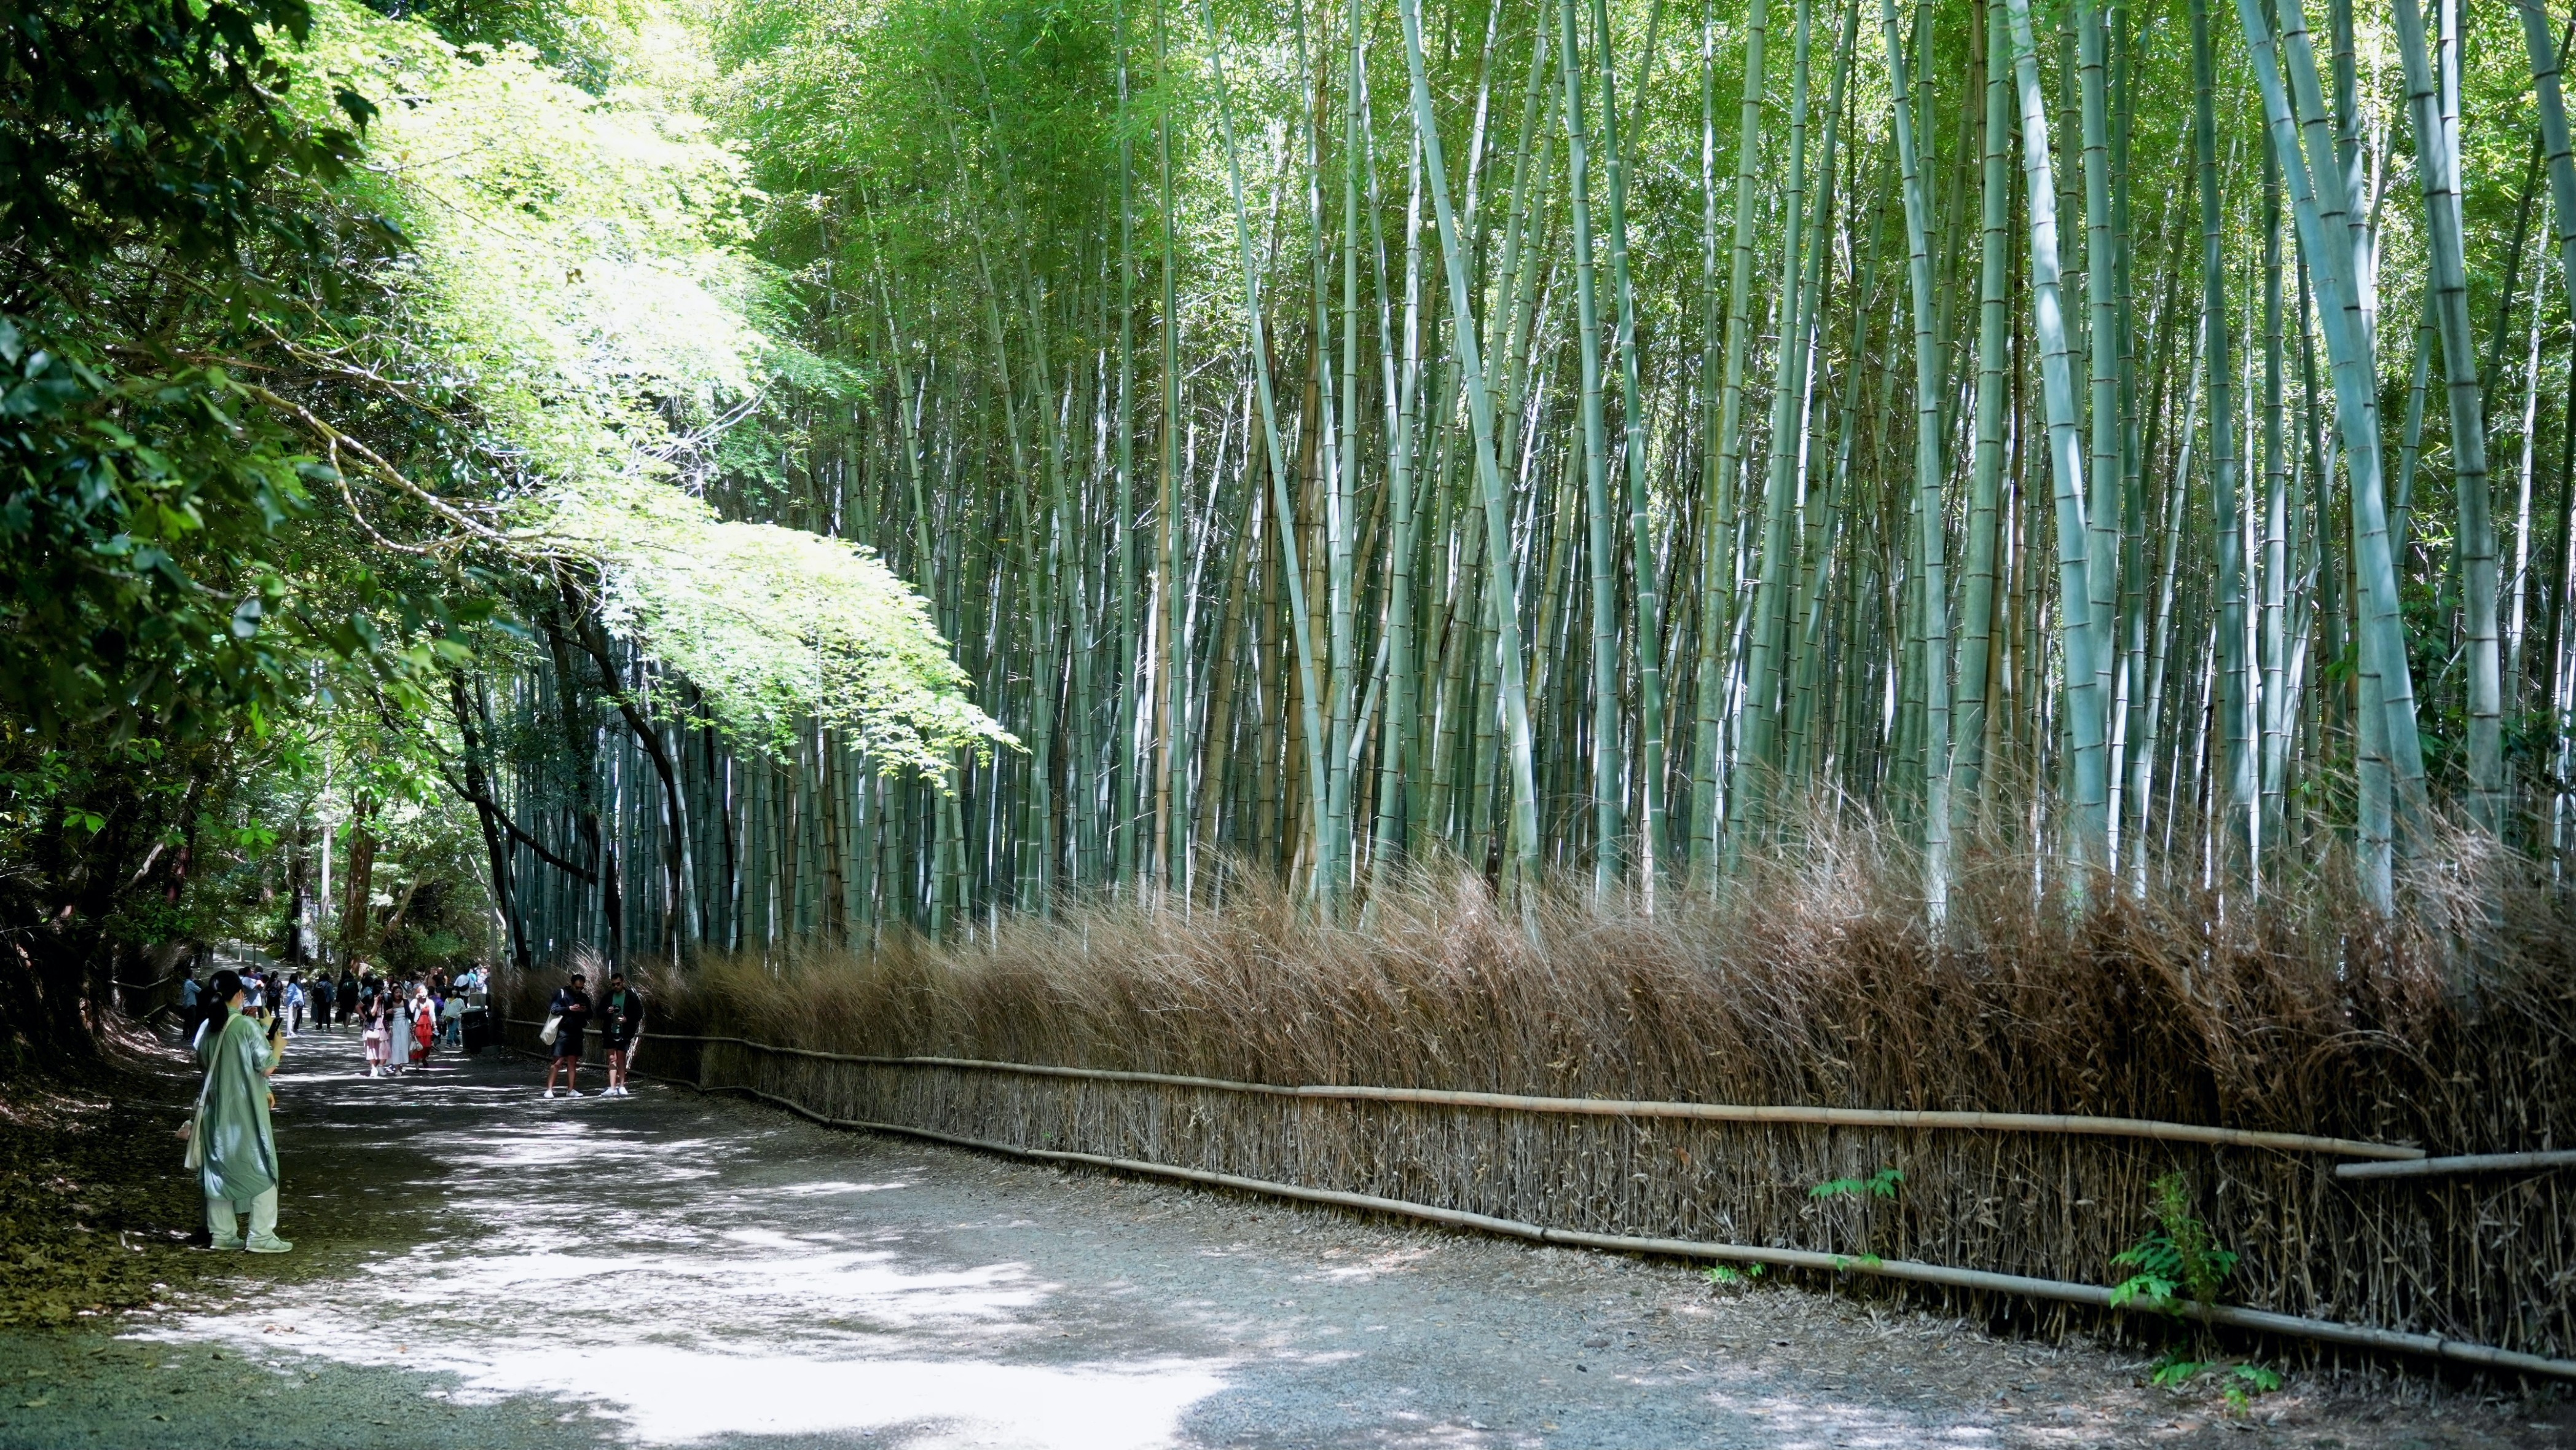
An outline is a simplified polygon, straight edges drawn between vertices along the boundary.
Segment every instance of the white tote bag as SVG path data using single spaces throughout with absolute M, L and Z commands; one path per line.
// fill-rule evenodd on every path
M 179 1132 L 186 1142 L 183 1165 L 190 1170 L 202 1170 L 204 1158 L 201 1124 L 206 1094 L 212 1074 L 208 1073 L 208 1081 L 201 1081 L 200 1094 Z

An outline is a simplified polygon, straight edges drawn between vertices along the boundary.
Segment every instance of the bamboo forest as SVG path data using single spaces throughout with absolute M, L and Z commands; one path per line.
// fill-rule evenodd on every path
M 1772 1267 L 2044 1336 L 2157 1305 L 2178 1376 L 2244 1401 L 2280 1376 L 2212 1348 L 2222 1328 L 2301 1370 L 2425 1362 L 2486 1385 L 2576 1380 L 2576 1227 L 2562 1204 L 2576 1104 L 2576 172 L 2564 75 L 2576 14 L 2543 0 L 0 0 L 0 1080 L 88 1081 L 199 1019 L 205 970 L 490 990 L 490 1043 L 580 1067 L 584 992 L 636 983 L 669 1085 L 751 1096 L 824 1125 L 1624 1253 L 1708 1258 L 1703 1295 Z
M 950 934 L 1125 893 L 1210 898 L 1248 872 L 1353 920 L 1394 872 L 1455 861 L 1511 898 L 1553 888 L 1655 899 L 1712 891 L 1819 815 L 1862 814 L 1901 841 L 1931 922 L 1963 860 L 2019 852 L 2042 893 L 2193 888 L 2252 906 L 2332 872 L 2385 913 L 2406 878 L 2497 858 L 2555 892 L 2576 839 L 2571 748 L 2569 309 L 2576 212 L 2555 19 L 2530 6 L 2243 6 L 1817 4 L 1276 8 L 893 3 L 845 9 L 748 0 L 686 16 L 246 9 L 246 32 L 162 36 L 177 64 L 275 72 L 262 174 L 169 209 L 119 155 L 32 110 L 19 175 L 72 166 L 12 204 L 17 415 L 10 690 L 44 767 L 13 777 L 22 850 L 125 859 L 161 830 L 250 832 L 303 932 L 371 940 L 377 843 L 404 839 L 389 874 L 525 965 L 589 945 L 617 958 Z M 221 427 L 259 438 L 217 494 L 156 437 L 95 431 L 144 396 L 203 454 Z M 89 775 L 144 750 L 170 784 L 132 821 L 89 800 Z M 88 212 L 131 207 L 128 235 L 227 270 L 181 281 L 102 248 Z
M 897 920 L 933 934 L 1120 891 L 1212 892 L 1227 868 L 1267 872 L 1333 913 L 1406 864 L 1454 858 L 1509 892 L 1560 881 L 1599 893 L 1710 890 L 1820 801 L 1880 817 L 1920 856 L 1920 893 L 1937 919 L 1960 851 L 2035 850 L 2066 880 L 2289 890 L 2332 862 L 2385 912 L 2402 869 L 2502 845 L 2556 883 L 2570 838 L 2567 324 L 2576 209 L 2550 18 L 2501 6 L 2474 47 L 2466 14 L 2266 13 L 2105 4 L 2054 15 L 1753 3 L 1736 12 L 1582 6 L 1017 13 L 895 6 L 864 17 L 765 6 L 714 23 L 761 256 L 830 384 L 773 388 L 759 467 L 711 468 L 697 491 L 720 511 L 858 541 L 917 592 L 997 732 L 905 779 L 867 732 L 812 715 L 750 749 L 652 640 L 553 654 L 477 688 L 522 736 L 563 729 L 589 773 L 495 757 L 492 820 L 532 834 L 506 865 L 519 952 L 845 942 Z M 622 720 L 543 720 L 592 687 L 618 691 Z

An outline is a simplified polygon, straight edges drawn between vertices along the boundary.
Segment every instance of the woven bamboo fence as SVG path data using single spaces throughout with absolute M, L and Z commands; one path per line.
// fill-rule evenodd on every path
M 2244 1257 L 2227 1298 L 2251 1309 L 2482 1345 L 2563 1362 L 2576 1350 L 2576 1229 L 2564 1171 L 2339 1180 L 2338 1165 L 2421 1160 L 2421 1150 L 2359 1141 L 2201 1128 L 2233 1142 L 2178 1141 L 2145 1133 L 2188 1126 L 2032 1115 L 2029 1126 L 1965 1126 L 2012 1115 L 1885 1115 L 1961 1119 L 1938 1126 L 1697 1118 L 1657 1104 L 1525 1106 L 1444 1100 L 1473 1094 L 1348 1097 L 1153 1074 L 831 1054 L 722 1037 L 666 1036 L 653 1046 L 653 1071 L 710 1090 L 746 1090 L 823 1119 L 887 1124 L 981 1144 L 1124 1160 L 1359 1195 L 1590 1234 L 1773 1247 L 1956 1266 L 2039 1280 L 2110 1283 L 2110 1258 L 2137 1240 L 2149 1183 L 2177 1170 L 2208 1190 L 2211 1219 Z M 2075 1323 L 2065 1308 L 1983 1297 L 1981 1313 L 2051 1333 Z M 1894 1167 L 1904 1176 L 1895 1198 L 1813 1195 L 1814 1186 Z M 512 1040 L 533 1046 L 535 1024 L 512 1020 Z
M 2576 1357 L 2576 1173 L 2576 915 L 2562 898 L 2508 893 L 2501 926 L 2479 893 L 2421 891 L 2398 917 L 2374 917 L 2319 881 L 2243 912 L 2191 890 L 2034 903 L 2025 859 L 1965 859 L 1940 939 L 1868 834 L 1811 834 L 1739 888 L 1658 908 L 1554 898 L 1516 918 L 1472 876 L 1434 875 L 1371 895 L 1364 924 L 1329 926 L 1248 874 L 1220 906 L 1155 899 L 983 924 L 972 939 L 935 944 L 893 933 L 863 951 L 712 958 L 642 970 L 660 1044 L 646 1064 L 708 1088 L 755 1092 L 802 1113 L 1143 1172 L 1223 1176 L 1255 1191 L 1350 1195 L 1526 1239 L 1693 1246 L 1829 1275 L 1850 1260 L 1998 1321 L 2047 1334 L 2094 1322 L 2118 1254 L 2154 1231 L 2152 1184 L 2181 1172 L 2196 1214 L 2241 1260 L 2220 1297 L 2251 1312 L 2437 1338 L 2446 1358 L 2462 1343 L 2566 1363 Z M 1903 1174 L 1893 1198 L 1811 1191 L 1885 1169 Z M 554 980 L 510 983 L 516 1017 L 536 1016 Z

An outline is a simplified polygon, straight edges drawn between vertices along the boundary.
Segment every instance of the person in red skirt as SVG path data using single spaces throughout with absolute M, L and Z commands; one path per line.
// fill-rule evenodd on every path
M 410 1040 L 410 1065 L 416 1069 L 425 1064 L 436 1034 L 436 1023 L 433 1005 L 427 987 L 415 986 L 407 1011 L 407 1029 Z

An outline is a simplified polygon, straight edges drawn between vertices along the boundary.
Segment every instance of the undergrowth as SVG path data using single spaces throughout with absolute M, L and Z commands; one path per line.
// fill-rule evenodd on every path
M 2113 1258 L 2113 1267 L 2131 1272 L 2111 1293 L 2113 1307 L 2141 1306 L 2180 1317 L 2188 1304 L 2211 1306 L 2238 1263 L 2238 1254 L 2218 1244 L 2212 1230 L 2195 1215 L 2187 1179 L 2178 1172 L 2159 1177 L 2152 1186 L 2152 1210 L 2159 1230 Z
M 2191 1306 L 2211 1307 L 2238 1266 L 2239 1254 L 2221 1245 L 2213 1229 L 2199 1217 L 2189 1180 L 2179 1172 L 2161 1175 L 2151 1187 L 2151 1212 L 2157 1230 L 2113 1258 L 2113 1268 L 2130 1272 L 2111 1292 L 2112 1306 L 2144 1308 L 2184 1320 Z M 2192 1320 L 2186 1338 L 2169 1345 L 2150 1370 L 2151 1385 L 2180 1390 L 2207 1376 L 2216 1375 L 2223 1400 L 2236 1412 L 2245 1412 L 2254 1396 L 2275 1392 L 2284 1385 L 2280 1373 L 2257 1362 L 2217 1358 L 2207 1324 Z
M 2323 877 L 2257 903 L 2190 888 L 2035 893 L 2029 857 L 1962 854 L 1944 937 L 1928 935 L 1910 860 L 1877 829 L 1816 830 L 1717 896 L 1667 889 L 1651 911 L 1635 897 L 1548 896 L 1524 915 L 1465 869 L 1414 869 L 1334 926 L 1256 872 L 1224 872 L 1212 900 L 1110 899 L 1048 919 L 1008 918 L 945 945 L 892 929 L 870 950 L 745 954 L 652 971 L 659 1025 L 846 1052 L 956 1056 L 1292 1083 L 1334 1083 L 1652 1099 L 2129 1116 L 2418 1143 L 2455 1153 L 2508 1150 L 2576 1136 L 2576 925 L 2559 900 L 2508 890 L 2499 927 L 2460 878 L 2429 874 L 2396 916 L 2376 917 Z
M 173 1133 L 194 1081 L 181 1075 L 128 1070 L 74 1083 L 21 1079 L 0 1086 L 0 1326 L 63 1326 L 119 1311 L 164 1303 L 188 1291 L 211 1265 L 187 1244 L 203 1213 L 194 1175 L 182 1166 L 183 1146 Z

